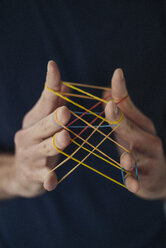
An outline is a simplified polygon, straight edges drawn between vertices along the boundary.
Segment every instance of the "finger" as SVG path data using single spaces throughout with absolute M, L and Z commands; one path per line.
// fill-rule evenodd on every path
M 33 126 L 29 128 L 24 131 L 25 135 L 24 140 L 25 138 L 25 141 L 28 145 L 31 144 L 37 143 L 42 141 L 42 140 L 52 136 L 52 135 L 58 131 L 62 128 L 59 124 L 60 122 L 62 125 L 66 125 L 67 124 L 69 120 L 71 115 L 69 109 L 65 106 L 64 106 L 57 108 L 56 111 L 55 111 L 46 117 L 41 120 Z M 55 122 L 58 121 L 58 123 Z M 56 114 L 56 118 L 55 116 Z
M 139 182 L 132 176 L 126 175 L 125 180 L 125 184 L 127 188 L 130 192 L 135 193 L 135 194 L 139 192 L 140 186 Z
M 53 144 L 53 139 L 52 137 L 45 140 L 37 145 L 36 146 L 36 156 L 41 157 L 46 157 L 58 155 L 59 153 L 55 148 Z M 69 133 L 65 130 L 63 130 L 56 134 L 55 139 L 55 144 L 58 149 L 62 150 L 66 148 L 70 143 L 70 137 Z
M 50 168 L 46 167 L 43 168 L 39 170 L 39 168 L 36 173 L 37 174 L 33 174 L 35 183 L 37 181 L 41 183 L 42 184 L 43 184 L 44 189 L 48 191 L 51 191 L 55 189 L 58 183 L 58 181 L 57 176 L 55 172 L 51 172 L 50 174 Z M 31 177 L 31 180 L 33 180 L 33 177 Z M 37 179 L 39 180 L 36 180 Z
M 141 129 L 134 123 L 123 115 L 123 117 L 120 123 L 120 125 L 115 131 L 118 135 L 119 136 L 130 145 L 130 150 L 134 151 L 137 150 L 141 152 L 142 151 L 143 152 L 151 155 L 154 150 L 154 148 L 156 147 L 152 146 L 153 141 L 155 143 L 156 136 L 153 135 Z M 120 118 L 121 112 L 119 108 L 116 106 L 118 105 L 111 101 L 106 105 L 105 111 L 106 117 L 109 121 L 113 122 L 118 120 Z
M 134 157 L 130 154 L 126 152 L 123 152 L 120 158 L 120 163 L 121 167 L 128 171 L 133 171 L 133 170 L 135 167 L 135 161 Z
M 111 85 L 112 83 L 112 97 L 114 100 L 114 101 L 118 103 L 118 105 L 125 115 L 140 127 L 145 130 L 151 133 L 155 134 L 156 132 L 153 124 L 151 120 L 146 116 L 135 106 L 130 97 L 124 98 L 129 95 L 126 87 L 126 84 L 124 76 L 122 69 L 116 69 L 113 75 Z
M 31 126 L 49 114 L 58 107 L 58 96 L 54 94 L 46 89 L 44 89 L 42 93 L 40 98 L 33 108 L 28 112 L 24 118 L 23 123 L 23 128 L 26 128 Z M 56 91 L 60 91 L 61 89 L 60 73 L 58 67 L 54 61 L 49 61 L 48 64 L 47 68 L 46 83 L 48 87 Z
M 51 172 L 50 174 L 50 172 L 46 174 L 44 180 L 43 187 L 46 189 L 44 190 L 51 191 L 55 189 L 58 183 L 57 174 L 56 176 L 55 172 Z
M 70 93 L 71 90 L 70 89 L 68 86 L 62 84 L 61 87 L 61 91 L 62 95 L 65 91 L 65 93 Z M 64 98 L 59 98 L 58 101 L 58 106 L 66 105 L 66 100 L 62 99 Z

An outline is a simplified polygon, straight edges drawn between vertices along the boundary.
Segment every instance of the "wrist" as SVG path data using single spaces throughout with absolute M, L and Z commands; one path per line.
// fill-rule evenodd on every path
M 1 200 L 10 199 L 17 197 L 18 197 L 18 188 L 17 184 L 15 168 L 14 163 L 14 155 L 8 154 L 2 154 L 4 155 L 0 155 L 1 159 L 0 166 L 0 198 Z

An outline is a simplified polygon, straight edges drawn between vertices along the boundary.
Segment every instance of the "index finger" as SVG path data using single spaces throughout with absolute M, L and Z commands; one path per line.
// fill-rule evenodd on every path
M 130 145 L 130 149 L 132 150 L 136 150 L 150 155 L 154 153 L 154 148 L 152 145 L 153 142 L 155 142 L 155 138 L 156 136 L 147 132 L 142 129 L 129 119 L 123 114 L 123 117 L 118 128 L 115 131 L 119 136 L 121 138 Z M 121 114 L 120 110 L 117 106 L 113 101 L 110 101 L 106 106 L 105 111 L 106 114 L 106 118 L 110 121 L 114 121 L 118 120 Z
M 24 135 L 25 143 L 29 144 L 28 145 L 40 142 L 45 139 L 49 138 L 50 137 L 55 133 L 59 131 L 59 130 L 63 128 L 57 124 L 59 123 L 56 123 L 56 119 L 57 118 L 60 123 L 64 125 L 66 125 L 69 120 L 71 115 L 69 109 L 65 106 L 64 106 L 57 108 L 56 111 L 55 111 L 38 122 L 31 127 L 24 130 Z M 55 114 L 56 116 L 56 118 L 55 119 Z

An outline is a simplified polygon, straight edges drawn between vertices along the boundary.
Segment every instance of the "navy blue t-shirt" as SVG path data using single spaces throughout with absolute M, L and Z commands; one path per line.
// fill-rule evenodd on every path
M 47 61 L 53 59 L 58 63 L 63 81 L 69 81 L 87 83 L 98 85 L 108 85 L 114 70 L 118 67 L 123 67 L 126 76 L 128 89 L 132 99 L 139 108 L 154 121 L 158 133 L 164 140 L 164 122 L 166 107 L 166 72 L 165 68 L 166 54 L 166 33 L 165 26 L 166 6 L 165 1 L 140 1 L 106 0 L 99 1 L 77 0 L 33 0 L 23 1 L 19 0 L 11 1 L 4 0 L 0 5 L 0 114 L 1 118 L 0 127 L 0 150 L 13 150 L 13 137 L 15 132 L 21 128 L 21 122 L 24 115 L 34 104 L 39 97 L 44 86 Z M 77 170 L 53 191 L 36 198 L 30 199 L 20 198 L 0 203 L 0 247 L 16 248 L 64 248 L 69 247 L 124 248 L 166 247 L 163 203 L 159 201 L 148 201 L 140 199 L 129 192 L 90 171 L 81 165 Z M 111 153 L 113 148 L 107 142 L 103 148 L 106 153 Z M 90 156 L 89 162 L 93 165 L 97 164 L 96 159 Z M 111 171 L 112 178 L 117 174 Z M 105 166 L 103 161 L 99 166 Z

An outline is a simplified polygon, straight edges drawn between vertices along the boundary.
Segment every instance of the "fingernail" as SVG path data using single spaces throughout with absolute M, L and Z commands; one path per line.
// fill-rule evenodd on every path
M 117 106 L 114 102 L 114 113 L 117 115 L 119 111 Z
M 124 79 L 124 74 L 122 69 L 119 70 L 120 78 L 123 79 Z
M 47 71 L 49 72 L 53 69 L 52 68 L 50 64 L 54 65 L 52 64 L 56 63 L 52 60 L 48 61 L 47 67 Z
M 60 122 L 58 122 L 57 117 L 57 110 L 59 109 L 57 109 L 54 114 L 51 118 L 52 123 L 56 126 L 60 128 L 62 128 L 62 126 L 57 124 Z
M 55 115 L 56 113 L 56 117 L 54 117 L 58 120 L 56 121 L 61 121 L 63 113 L 63 110 L 64 106 L 63 106 L 61 107 L 60 107 L 57 109 Z
M 63 130 L 58 133 L 57 134 L 55 137 L 56 137 L 55 142 L 55 143 L 57 147 L 57 148 L 62 149 L 63 149 L 69 145 L 70 141 L 70 137 L 69 133 L 65 130 Z
M 59 125 L 64 125 L 69 121 L 70 117 L 70 113 L 66 106 L 62 106 L 58 108 L 56 112 L 56 116 L 58 124 Z

